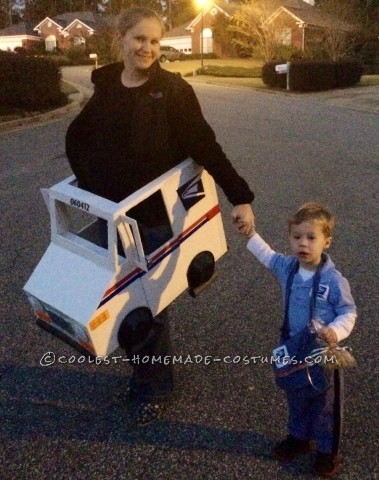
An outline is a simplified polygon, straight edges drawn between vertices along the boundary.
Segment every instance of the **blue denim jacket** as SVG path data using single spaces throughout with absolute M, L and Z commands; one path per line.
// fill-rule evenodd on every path
M 328 254 L 323 254 L 325 262 L 321 270 L 321 276 L 316 299 L 316 308 L 315 317 L 328 325 L 338 316 L 343 314 L 356 312 L 356 306 L 351 293 L 349 283 L 336 268 Z M 299 273 L 295 273 L 291 290 L 288 315 L 289 319 L 290 335 L 293 335 L 303 329 L 309 321 L 310 316 L 311 298 L 313 279 L 303 280 Z M 293 256 L 286 256 L 279 253 L 275 253 L 270 262 L 269 268 L 279 280 L 283 297 L 285 297 L 287 279 L 297 259 Z

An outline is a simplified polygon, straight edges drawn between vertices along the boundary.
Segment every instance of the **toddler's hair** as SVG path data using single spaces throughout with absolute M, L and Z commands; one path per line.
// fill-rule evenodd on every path
M 335 222 L 333 214 L 327 209 L 319 204 L 314 202 L 308 202 L 300 207 L 297 211 L 289 220 L 289 230 L 294 225 L 298 225 L 306 221 L 310 221 L 311 220 L 319 222 L 321 225 L 322 230 L 325 237 L 331 237 L 333 233 L 334 227 Z

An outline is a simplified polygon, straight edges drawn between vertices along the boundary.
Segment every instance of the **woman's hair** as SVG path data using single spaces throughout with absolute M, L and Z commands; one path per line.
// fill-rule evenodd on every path
M 116 24 L 116 30 L 121 36 L 125 35 L 127 31 L 136 26 L 141 20 L 153 18 L 157 20 L 161 26 L 162 34 L 164 33 L 164 24 L 161 18 L 158 13 L 151 9 L 143 7 L 134 7 L 127 10 L 121 12 L 118 17 Z
M 309 202 L 301 206 L 293 216 L 289 220 L 289 230 L 294 225 L 298 225 L 306 221 L 315 221 L 320 222 L 323 233 L 326 237 L 331 237 L 333 233 L 334 225 L 335 221 L 332 213 L 324 207 L 319 204 L 313 202 Z

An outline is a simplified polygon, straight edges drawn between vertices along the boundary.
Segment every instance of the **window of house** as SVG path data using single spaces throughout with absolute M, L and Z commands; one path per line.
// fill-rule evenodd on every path
M 279 30 L 276 35 L 276 40 L 278 44 L 289 46 L 291 45 L 291 41 L 292 33 L 291 28 L 284 28 L 280 30 Z
M 86 43 L 86 41 L 84 37 L 82 36 L 77 36 L 73 38 L 73 45 L 76 46 L 81 45 L 85 45 Z
M 45 47 L 46 51 L 53 51 L 56 49 L 57 45 L 56 37 L 53 35 L 49 35 L 51 36 L 46 37 L 45 42 Z

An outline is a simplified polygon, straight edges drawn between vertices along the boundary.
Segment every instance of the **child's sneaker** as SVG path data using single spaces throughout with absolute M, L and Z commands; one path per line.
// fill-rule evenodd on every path
M 291 435 L 288 435 L 285 439 L 277 444 L 273 449 L 273 454 L 278 460 L 283 461 L 288 461 L 293 459 L 310 451 L 311 447 L 310 441 L 306 440 L 301 440 L 297 439 Z
M 327 478 L 329 478 L 339 471 L 339 460 L 337 455 L 331 453 L 327 453 L 317 452 L 314 467 L 314 472 L 318 475 Z

